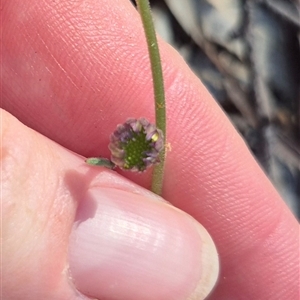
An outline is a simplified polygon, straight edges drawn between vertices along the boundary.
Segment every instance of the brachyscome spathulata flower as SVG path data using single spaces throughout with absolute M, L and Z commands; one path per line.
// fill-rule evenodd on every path
M 142 172 L 152 165 L 159 162 L 159 154 L 162 150 L 164 146 L 163 132 L 144 118 L 136 119 L 130 118 L 124 124 L 118 125 L 116 130 L 110 137 L 109 149 L 111 150 L 111 161 L 122 169 Z

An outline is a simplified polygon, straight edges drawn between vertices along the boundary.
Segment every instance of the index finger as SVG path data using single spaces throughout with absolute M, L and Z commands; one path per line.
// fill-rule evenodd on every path
M 107 148 L 109 135 L 118 123 L 122 123 L 129 117 L 145 117 L 154 121 L 153 95 L 150 69 L 145 40 L 139 17 L 129 2 L 124 0 L 113 1 L 99 0 L 54 2 L 30 0 L 25 3 L 18 0 L 8 0 L 3 3 L 3 92 L 2 106 L 28 125 L 68 148 L 85 156 L 110 156 Z M 293 283 L 297 271 L 298 249 L 298 224 L 252 157 L 244 143 L 216 103 L 174 50 L 161 41 L 160 45 L 165 79 L 168 121 L 167 126 L 168 134 L 167 139 L 171 147 L 167 159 L 163 196 L 173 204 L 189 213 L 206 227 L 214 239 L 221 257 L 221 274 L 219 284 L 211 298 L 271 299 L 275 294 L 290 300 L 296 297 L 297 289 Z M 135 175 L 123 173 L 127 177 L 146 187 L 150 186 L 150 174 Z

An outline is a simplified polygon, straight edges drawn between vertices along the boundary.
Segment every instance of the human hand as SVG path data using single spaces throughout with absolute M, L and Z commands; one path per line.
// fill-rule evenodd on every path
M 200 226 L 201 239 L 189 217 L 161 201 L 153 200 L 150 193 L 113 172 L 85 165 L 80 155 L 110 157 L 107 147 L 109 134 L 129 117 L 145 117 L 154 121 L 153 95 L 150 69 L 144 35 L 139 17 L 127 0 L 69 1 L 60 2 L 8 0 L 3 2 L 2 75 L 3 89 L 1 106 L 37 132 L 31 130 L 6 113 L 2 112 L 2 213 L 3 217 L 2 242 L 3 258 L 2 269 L 3 299 L 86 299 L 74 289 L 92 297 L 102 299 L 187 299 L 197 288 L 203 295 L 211 290 L 217 271 L 217 264 L 213 246 L 205 231 Z M 220 278 L 210 299 L 297 299 L 298 224 L 254 160 L 243 142 L 212 98 L 174 50 L 161 41 L 160 46 L 164 70 L 166 88 L 169 150 L 167 158 L 163 197 L 175 206 L 191 215 L 207 229 L 216 244 L 220 259 Z M 144 187 L 150 187 L 150 172 L 139 174 L 120 172 L 123 176 Z

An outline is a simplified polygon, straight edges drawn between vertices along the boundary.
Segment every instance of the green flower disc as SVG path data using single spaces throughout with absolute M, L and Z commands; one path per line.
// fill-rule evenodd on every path
M 122 145 L 122 149 L 125 151 L 124 164 L 123 168 L 126 169 L 138 168 L 139 171 L 142 171 L 146 169 L 146 163 L 142 160 L 148 156 L 144 153 L 151 151 L 152 147 L 151 145 L 152 141 L 152 140 L 147 141 L 146 138 L 146 134 L 144 130 L 142 132 L 136 133 L 134 131 L 132 138 Z

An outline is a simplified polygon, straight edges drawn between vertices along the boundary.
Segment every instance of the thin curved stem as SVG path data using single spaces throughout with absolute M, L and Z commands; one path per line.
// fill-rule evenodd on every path
M 137 5 L 142 21 L 146 37 L 148 48 L 151 66 L 153 82 L 154 92 L 155 104 L 156 126 L 163 131 L 164 139 L 164 145 L 166 141 L 166 117 L 165 98 L 163 76 L 161 63 L 158 45 L 155 31 L 151 13 L 150 5 L 148 0 L 136 0 Z M 160 155 L 160 163 L 154 167 L 151 190 L 156 194 L 161 195 L 163 185 L 164 169 L 166 152 L 164 148 Z

